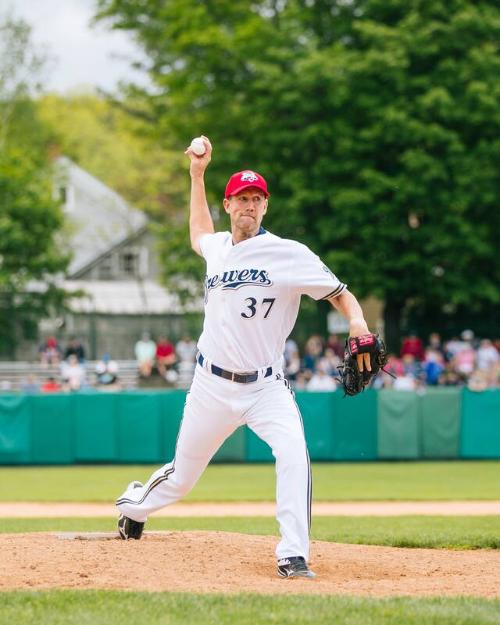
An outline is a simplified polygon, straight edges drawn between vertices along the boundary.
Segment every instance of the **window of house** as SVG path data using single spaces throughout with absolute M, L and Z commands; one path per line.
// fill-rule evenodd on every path
M 128 275 L 136 275 L 138 267 L 138 260 L 137 255 L 133 252 L 129 251 L 122 254 L 122 271 Z
M 139 252 L 137 249 L 129 248 L 122 251 L 120 255 L 120 266 L 121 272 L 127 276 L 133 277 L 137 277 L 139 274 Z
M 147 276 L 148 272 L 148 249 L 143 246 L 141 247 L 131 247 L 123 249 L 120 254 L 120 273 L 127 277 L 143 278 Z

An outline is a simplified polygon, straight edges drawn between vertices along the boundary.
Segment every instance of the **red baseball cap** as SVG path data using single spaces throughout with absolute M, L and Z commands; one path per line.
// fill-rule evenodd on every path
M 225 197 L 226 199 L 233 195 L 235 195 L 247 188 L 254 187 L 259 189 L 265 194 L 266 198 L 270 195 L 267 189 L 267 184 L 264 178 L 259 174 L 251 170 L 245 170 L 236 173 L 231 176 L 226 186 L 225 193 Z

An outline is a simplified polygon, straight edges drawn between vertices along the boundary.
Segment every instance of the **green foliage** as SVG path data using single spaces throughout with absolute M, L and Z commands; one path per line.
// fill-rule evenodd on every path
M 310 245 L 358 295 L 375 295 L 387 302 L 387 324 L 398 322 L 403 310 L 445 310 L 448 314 L 465 305 L 480 312 L 499 304 L 499 270 L 494 238 L 499 229 L 500 161 L 500 54 L 500 7 L 490 0 L 437 0 L 431 3 L 371 0 L 348 2 L 337 0 L 276 2 L 237 0 L 201 3 L 196 0 L 168 1 L 99 0 L 100 16 L 115 27 L 131 30 L 148 55 L 150 75 L 158 91 L 143 96 L 160 135 L 173 147 L 182 148 L 190 137 L 203 132 L 212 138 L 215 148 L 209 178 L 210 199 L 219 198 L 229 173 L 248 166 L 261 171 L 269 178 L 272 197 L 266 223 L 280 235 L 296 237 Z
M 430 500 L 439 501 L 468 500 L 500 500 L 500 485 L 498 479 L 499 461 L 445 461 L 436 462 L 313 463 L 314 501 L 367 501 L 402 500 L 413 501 Z M 88 501 L 113 502 L 133 478 L 145 482 L 157 467 L 153 465 L 118 465 L 114 466 L 19 467 L 0 467 L 0 501 L 12 501 L 13 491 L 21 501 Z M 265 464 L 210 464 L 186 500 L 191 502 L 228 501 L 275 501 L 275 471 L 273 463 Z
M 52 309 L 63 305 L 65 294 L 55 283 L 55 279 L 67 266 L 68 258 L 62 250 L 56 236 L 63 223 L 63 215 L 59 205 L 52 197 L 52 172 L 45 148 L 46 131 L 37 114 L 29 95 L 37 89 L 37 79 L 43 66 L 43 59 L 32 45 L 30 28 L 24 21 L 0 16 L 0 162 L 0 352 L 15 357 L 15 346 L 20 333 L 34 339 L 38 320 L 49 315 Z
M 19 107 L 29 101 L 29 95 L 40 87 L 39 82 L 45 61 L 43 54 L 33 46 L 31 39 L 31 27 L 21 19 L 14 19 L 8 14 L 4 15 L 0 13 L 0 151 L 4 149 L 8 141 L 12 118 L 16 113 L 19 117 Z
M 71 93 L 67 95 L 49 94 L 39 98 L 36 104 L 38 113 L 47 130 L 46 142 L 50 144 L 52 152 L 64 154 L 119 193 L 133 205 L 146 211 L 154 217 L 170 217 L 178 212 L 185 200 L 184 184 L 179 183 L 180 156 L 164 149 L 157 137 L 151 137 L 151 127 L 140 115 L 140 111 L 134 109 L 133 102 L 114 101 L 92 93 Z
M 38 592 L 2 592 L 1 625 L 38 625 L 45 622 L 54 625 L 80 625 L 87 622 L 96 625 L 116 625 L 126 622 L 148 623 L 148 625 L 259 625 L 274 623 L 286 623 L 291 625 L 401 625 L 492 625 L 498 622 L 499 601 L 465 597 L 455 598 L 417 598 L 404 597 L 379 599 L 337 595 L 315 596 L 288 593 L 278 596 L 244 593 L 233 595 L 211 594 L 57 590 Z
M 46 141 L 51 147 L 52 152 L 64 154 L 112 188 L 134 206 L 145 211 L 152 220 L 152 228 L 157 238 L 164 282 L 184 298 L 194 295 L 192 284 L 201 284 L 204 263 L 190 250 L 187 221 L 188 211 L 188 177 L 184 167 L 186 158 L 180 150 L 173 151 L 165 148 L 162 139 L 145 117 L 139 103 L 130 96 L 123 100 L 114 100 L 92 93 L 74 93 L 62 96 L 53 94 L 42 96 L 37 102 L 37 110 L 47 129 Z M 193 282 L 185 281 L 187 276 L 194 278 Z
M 33 331 L 39 318 L 48 315 L 52 306 L 61 306 L 65 295 L 55 284 L 54 277 L 65 269 L 68 259 L 61 251 L 56 238 L 57 231 L 61 228 L 63 219 L 62 212 L 52 196 L 51 171 L 49 167 L 41 167 L 22 151 L 14 150 L 8 154 L 4 152 L 0 155 L 0 351 L 13 354 L 17 333 L 21 327 L 26 335 Z

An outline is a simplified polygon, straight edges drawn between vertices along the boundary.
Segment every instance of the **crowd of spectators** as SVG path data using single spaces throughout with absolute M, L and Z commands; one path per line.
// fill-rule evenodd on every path
M 194 366 L 197 351 L 196 342 L 188 335 L 184 336 L 174 345 L 165 334 L 159 336 L 156 343 L 148 332 L 144 332 L 135 345 L 135 354 L 137 362 L 138 371 L 141 378 L 146 379 L 156 373 L 169 384 L 174 384 L 178 381 L 179 375 L 184 369 L 192 373 Z
M 28 378 L 22 390 L 29 391 L 55 392 L 63 390 L 76 391 L 92 387 L 115 389 L 120 388 L 119 371 L 119 364 L 106 352 L 95 365 L 94 371 L 89 371 L 84 347 L 79 339 L 73 336 L 63 350 L 55 337 L 48 337 L 39 347 L 40 362 L 45 366 L 57 366 L 59 370 L 59 377 L 48 376 L 44 383 L 35 388 L 33 377 Z M 179 376 L 178 369 L 182 363 L 189 361 L 193 370 L 196 351 L 196 343 L 186 335 L 175 345 L 164 335 L 160 335 L 156 342 L 146 330 L 134 345 L 134 353 L 137 364 L 137 372 L 139 379 L 146 379 L 157 374 L 169 384 L 175 384 Z
M 391 353 L 385 369 L 374 381 L 373 388 L 392 388 L 400 390 L 415 390 L 427 386 L 464 386 L 477 391 L 500 386 L 500 342 L 485 338 L 478 339 L 471 330 L 465 330 L 458 336 L 444 342 L 438 333 L 431 333 L 426 343 L 415 333 L 411 333 L 403 339 L 399 353 Z M 291 339 L 286 342 L 285 357 L 285 372 L 295 389 L 317 391 L 335 390 L 338 386 L 338 366 L 343 359 L 344 343 L 338 336 L 332 334 L 326 340 L 318 335 L 313 335 L 307 340 L 301 354 L 296 342 Z
M 48 393 L 67 391 L 77 391 L 84 390 L 94 387 L 98 387 L 113 390 L 121 388 L 118 373 L 119 367 L 117 362 L 111 359 L 109 354 L 105 353 L 100 360 L 93 364 L 93 370 L 89 371 L 85 349 L 81 341 L 76 337 L 71 337 L 64 349 L 55 337 L 49 335 L 38 348 L 39 359 L 43 369 L 47 369 L 47 375 L 40 381 L 34 374 L 29 374 L 20 386 L 20 390 L 27 393 L 41 392 Z
M 444 341 L 438 333 L 432 332 L 425 343 L 415 332 L 404 337 L 399 353 L 390 353 L 385 370 L 375 377 L 373 388 L 393 388 L 399 390 L 416 390 L 428 386 L 465 386 L 476 391 L 500 386 L 500 340 L 493 341 L 487 338 L 477 338 L 471 330 L 464 330 L 460 335 Z M 40 392 L 78 391 L 96 387 L 105 390 L 118 390 L 122 388 L 118 363 L 106 352 L 98 362 L 88 363 L 84 346 L 78 338 L 72 337 L 63 350 L 55 337 L 47 337 L 37 350 L 42 369 L 47 369 L 46 376 L 27 375 L 18 389 L 28 393 Z M 316 334 L 309 337 L 301 349 L 291 337 L 286 341 L 284 357 L 286 375 L 295 390 L 334 391 L 339 388 L 338 369 L 344 354 L 344 338 L 331 334 L 326 338 Z M 184 336 L 174 344 L 164 333 L 156 341 L 145 331 L 134 347 L 138 380 L 157 376 L 167 386 L 179 385 L 183 387 L 189 386 L 195 364 L 197 350 L 196 343 L 190 336 Z M 11 384 L 2 380 L 0 390 L 9 390 Z
M 98 362 L 87 362 L 85 347 L 77 337 L 71 337 L 64 348 L 54 335 L 45 338 L 38 348 L 38 356 L 42 372 L 46 370 L 46 374 L 28 374 L 16 388 L 9 380 L 0 380 L 0 390 L 5 391 L 17 389 L 27 393 L 73 391 L 87 390 L 91 388 L 97 388 L 101 390 L 121 390 L 123 386 L 120 376 L 120 364 L 127 367 L 130 376 L 131 371 L 128 361 L 120 363 L 112 359 L 109 353 L 104 353 Z M 148 332 L 143 332 L 140 339 L 136 342 L 133 350 L 137 368 L 133 374 L 139 382 L 154 376 L 162 380 L 166 386 L 176 385 L 178 381 L 188 387 L 195 366 L 196 344 L 190 336 L 184 336 L 174 345 L 164 333 L 155 341 Z M 184 380 L 180 379 L 184 370 Z

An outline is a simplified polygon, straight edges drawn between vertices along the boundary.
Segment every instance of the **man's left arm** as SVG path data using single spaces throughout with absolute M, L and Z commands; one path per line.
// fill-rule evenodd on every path
M 354 337 L 360 336 L 365 334 L 369 334 L 369 330 L 361 307 L 355 296 L 345 288 L 341 294 L 328 300 L 334 308 L 338 310 L 349 322 L 350 329 L 349 336 Z M 371 371 L 370 354 L 364 353 L 357 356 L 358 368 L 362 372 L 366 366 L 367 371 Z

